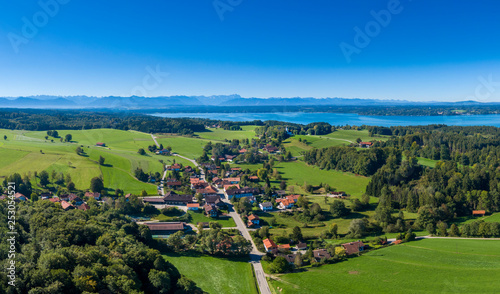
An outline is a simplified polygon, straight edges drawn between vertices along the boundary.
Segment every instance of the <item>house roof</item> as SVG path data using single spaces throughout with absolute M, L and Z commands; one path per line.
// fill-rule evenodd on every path
M 360 241 L 355 241 L 357 242 L 353 242 L 342 244 L 342 245 L 346 251 L 346 254 L 353 254 L 358 253 L 360 248 L 364 248 L 364 243 Z
M 232 177 L 228 178 L 224 178 L 223 180 L 229 182 L 240 182 L 240 177 Z
M 61 200 L 61 205 L 64 210 L 68 209 L 69 208 L 74 206 L 68 202 L 63 200 L 62 202 Z
M 313 250 L 313 253 L 314 257 L 320 259 L 325 258 L 327 259 L 331 258 L 330 252 L 329 254 L 328 251 L 324 249 L 316 249 L 318 250 Z
M 256 215 L 252 214 L 248 216 L 248 220 L 252 221 L 253 220 L 259 220 L 260 218 Z
M 187 206 L 189 208 L 199 208 L 200 206 L 200 204 L 198 203 L 188 203 Z
M 85 211 L 91 208 L 90 207 L 90 206 L 85 203 L 82 204 L 77 207 L 80 211 L 81 210 Z
M 224 190 L 226 190 L 231 187 L 236 187 L 236 189 L 240 189 L 240 188 L 239 184 L 228 184 L 223 186 Z
M 231 189 L 226 191 L 227 194 L 230 195 L 247 194 L 249 193 L 254 194 L 258 194 L 260 191 L 260 189 L 256 188 L 243 188 L 239 189 Z
M 273 248 L 277 248 L 276 244 L 270 239 L 269 238 L 264 240 L 263 239 L 263 243 L 266 249 Z
M 370 146 L 374 144 L 371 142 L 361 142 L 358 144 L 363 145 L 370 145 Z
M 205 212 L 208 213 L 215 210 L 215 211 L 217 210 L 215 206 L 209 204 L 205 204 L 204 207 Z
M 287 261 L 289 263 L 294 263 L 296 255 L 292 254 L 278 254 L 278 256 L 280 256 L 284 257 Z
M 282 244 L 278 245 L 278 248 L 281 249 L 290 249 L 290 244 Z
M 474 215 L 482 215 L 486 214 L 486 211 L 484 210 L 475 210 L 471 213 Z
M 185 228 L 185 223 L 181 222 L 159 222 L 155 223 L 143 223 L 152 231 L 177 231 L 184 230 Z
M 60 201 L 59 197 L 52 197 L 54 198 L 49 198 L 48 200 L 54 203 L 59 202 L 60 202 Z
M 272 207 L 272 203 L 270 202 L 264 202 L 260 204 L 260 206 L 265 207 Z
M 303 249 L 307 248 L 307 244 L 304 242 L 300 242 L 296 245 L 297 249 Z

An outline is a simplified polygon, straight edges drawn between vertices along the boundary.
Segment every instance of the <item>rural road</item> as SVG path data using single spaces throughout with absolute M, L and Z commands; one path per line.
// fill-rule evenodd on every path
M 267 282 L 263 268 L 260 259 L 264 254 L 259 251 L 256 246 L 248 231 L 246 226 L 243 222 L 239 215 L 234 209 L 232 203 L 226 198 L 222 198 L 228 207 L 228 212 L 235 222 L 238 229 L 241 233 L 244 238 L 251 242 L 252 246 L 252 250 L 250 254 L 251 262 L 255 272 L 255 276 L 257 280 L 260 291 L 261 294 L 271 294 L 271 291 Z M 219 193 L 222 191 L 218 189 Z
M 252 250 L 250 254 L 251 263 L 254 269 L 259 289 L 261 294 L 272 294 L 266 279 L 265 275 L 260 259 L 264 254 L 259 251 L 253 241 L 248 231 L 246 226 L 241 219 L 238 213 L 234 210 L 233 206 L 228 199 L 224 197 L 222 200 L 227 204 L 228 208 L 228 212 L 235 222 L 238 230 L 240 231 L 243 237 L 251 242 L 252 246 Z M 196 161 L 192 159 L 182 156 L 178 154 L 173 154 L 173 155 L 184 159 L 189 161 L 194 164 L 194 166 L 200 169 L 201 179 L 205 181 L 205 175 L 203 169 L 201 169 Z M 159 146 L 155 137 L 152 133 L 151 136 L 158 148 Z M 223 191 L 217 188 L 219 194 L 223 194 Z

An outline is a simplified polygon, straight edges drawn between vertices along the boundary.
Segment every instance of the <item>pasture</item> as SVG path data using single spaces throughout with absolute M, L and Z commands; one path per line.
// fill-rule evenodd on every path
M 391 293 L 404 291 L 406 293 L 498 293 L 498 283 L 497 278 L 500 274 L 500 241 L 480 240 L 426 239 L 405 244 L 392 246 L 367 253 L 340 263 L 313 268 L 309 268 L 306 272 L 280 275 L 270 283 L 273 292 L 286 294 L 291 293 Z
M 164 258 L 178 268 L 181 273 L 195 282 L 203 290 L 211 294 L 231 294 L 235 293 L 244 294 L 258 294 L 253 274 L 253 270 L 251 264 L 244 260 L 235 260 L 219 258 L 204 255 L 190 254 L 184 254 L 166 253 Z

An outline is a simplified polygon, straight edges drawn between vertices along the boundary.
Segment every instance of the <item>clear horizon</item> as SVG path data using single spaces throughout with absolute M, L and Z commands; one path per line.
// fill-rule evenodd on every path
M 493 34 L 500 26 L 500 21 L 495 12 L 500 4 L 492 0 L 471 4 L 467 3 L 400 0 L 370 1 L 366 0 L 349 3 L 316 0 L 305 4 L 300 1 L 276 1 L 270 4 L 262 0 L 250 1 L 209 1 L 201 3 L 195 0 L 124 4 L 118 1 L 93 1 L 43 0 L 31 3 L 5 2 L 1 11 L 0 72 L 0 97 L 11 97 L 45 95 L 64 96 L 197 96 L 240 95 L 244 97 L 311 97 L 318 98 L 331 97 L 392 100 L 452 102 L 472 100 L 480 102 L 500 102 L 500 40 Z

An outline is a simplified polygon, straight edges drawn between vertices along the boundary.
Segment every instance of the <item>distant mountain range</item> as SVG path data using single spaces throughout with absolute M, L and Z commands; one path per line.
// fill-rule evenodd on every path
M 144 110 L 181 108 L 192 107 L 257 107 L 278 106 L 282 107 L 291 106 L 355 106 L 359 107 L 382 106 L 460 106 L 497 105 L 500 103 L 482 103 L 475 101 L 449 102 L 419 102 L 400 100 L 388 100 L 349 98 L 301 98 L 297 97 L 293 98 L 244 98 L 238 95 L 200 96 L 175 96 L 153 97 L 121 97 L 113 96 L 103 97 L 71 96 L 67 97 L 42 95 L 40 96 L 18 97 L 0 97 L 0 108 L 24 108 L 47 109 L 93 109 Z

